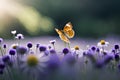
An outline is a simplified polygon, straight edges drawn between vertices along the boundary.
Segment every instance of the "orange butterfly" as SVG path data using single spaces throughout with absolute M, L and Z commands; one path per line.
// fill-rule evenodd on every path
M 62 40 L 67 43 L 70 43 L 69 38 L 73 38 L 75 34 L 74 29 L 73 31 L 73 27 L 71 23 L 72 22 L 68 22 L 64 27 L 63 30 L 58 30 L 60 29 L 55 28 L 56 32 L 60 35 L 59 36 L 61 39 Z

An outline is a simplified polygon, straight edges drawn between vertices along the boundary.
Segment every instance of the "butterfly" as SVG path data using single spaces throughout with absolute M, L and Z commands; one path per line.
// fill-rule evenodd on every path
M 73 29 L 72 23 L 70 22 L 69 22 L 64 26 L 63 30 L 58 30 L 60 29 L 55 28 L 55 30 L 58 34 L 61 40 L 62 40 L 67 43 L 70 43 L 69 39 L 74 37 L 75 33 Z

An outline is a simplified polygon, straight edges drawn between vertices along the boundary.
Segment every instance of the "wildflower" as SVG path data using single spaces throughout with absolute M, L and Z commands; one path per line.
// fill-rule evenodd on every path
M 39 50 L 42 51 L 46 51 L 46 46 L 39 46 Z
M 10 57 L 8 55 L 4 55 L 2 58 L 2 61 L 5 62 L 5 63 L 10 61 Z
M 98 42 L 97 46 L 98 44 L 98 47 L 107 47 L 109 44 L 109 42 L 104 41 L 106 40 L 100 40 L 102 41 Z
M 75 46 L 74 48 L 75 50 L 79 50 L 79 46 Z
M 114 45 L 114 49 L 116 50 L 119 49 L 119 45 Z
M 52 71 L 53 73 L 53 71 L 58 69 L 60 65 L 60 61 L 58 56 L 56 55 L 58 54 L 50 54 L 48 63 L 48 67 L 49 71 Z
M 39 48 L 39 45 L 41 44 L 36 44 L 36 48 Z
M 3 38 L 0 38 L 0 45 L 3 41 Z
M 33 55 L 29 55 L 27 58 L 27 64 L 32 67 L 33 66 L 37 65 L 38 63 L 38 59 Z
M 71 49 L 72 55 L 75 55 L 80 58 L 81 57 L 83 56 L 83 50 L 78 47 L 80 46 L 75 46 L 75 47 Z
M 54 45 L 56 41 L 57 40 L 51 40 L 50 43 L 52 44 L 54 49 L 55 49 L 55 45 Z M 49 46 L 49 48 L 50 48 L 50 47 Z
M 14 63 L 13 65 L 14 62 L 10 59 L 7 63 L 7 64 L 9 67 L 13 67 Z
M 48 49 L 51 49 L 52 48 L 50 44 L 48 44 Z M 55 50 L 55 46 L 53 44 L 53 46 Z
M 69 65 L 74 65 L 76 62 L 75 56 L 73 56 L 73 55 L 69 53 L 64 56 L 63 61 L 64 61 Z
M 55 54 L 57 52 L 53 49 L 51 49 L 50 52 L 51 54 Z
M 98 49 L 97 47 L 96 52 L 98 52 L 99 54 L 100 51 L 99 47 Z
M 29 74 L 32 74 L 31 76 L 33 76 L 34 73 L 36 75 L 38 75 L 39 72 L 43 72 L 43 69 L 47 66 L 46 62 L 50 59 L 48 57 L 44 56 L 42 55 L 44 54 L 38 54 L 32 53 L 34 54 L 29 54 L 23 57 L 21 60 L 22 64 L 21 62 L 20 68 L 24 71 L 22 72 L 28 73 L 29 71 Z
M 118 62 L 120 59 L 119 55 L 117 54 L 115 54 L 114 57 L 116 62 Z
M 11 49 L 9 52 L 10 55 L 15 55 L 16 51 L 15 49 Z
M 3 48 L 6 49 L 7 47 L 6 43 L 5 45 L 4 43 Z
M 95 64 L 96 60 L 94 56 L 91 51 L 87 51 L 87 52 L 86 56 L 90 59 L 93 64 L 94 62 Z
M 3 69 L 5 68 L 5 64 L 4 63 L 0 63 L 0 69 L 4 70 Z
M 113 58 L 111 55 L 106 55 L 104 60 L 104 64 L 106 64 L 110 62 Z
M 113 49 L 112 48 L 112 53 L 116 54 L 115 53 L 115 50 Z
M 18 35 L 14 38 L 21 40 L 22 39 L 24 39 L 24 38 L 23 34 L 19 34 L 21 33 L 17 34 Z
M 87 54 L 84 50 L 83 55 L 83 56 L 87 56 L 85 55 Z
M 30 41 L 27 45 L 28 48 L 32 48 L 32 46 L 33 46 L 31 42 Z
M 20 54 L 25 54 L 27 52 L 27 48 L 25 47 L 24 47 L 21 46 L 17 47 L 17 52 Z
M 103 52 L 104 56 L 105 55 L 109 54 L 107 52 Z
M 91 48 L 92 51 L 95 51 L 96 49 L 95 45 L 94 47 L 93 45 Z
M 43 53 L 47 56 L 48 56 L 50 52 L 51 51 L 47 50 Z
M 51 40 L 50 43 L 54 45 L 56 41 L 57 40 Z
M 17 49 L 18 45 L 19 44 L 13 44 L 10 46 L 14 49 Z
M 66 55 L 68 52 L 69 54 L 69 49 L 68 48 L 64 48 L 62 52 Z
M 17 31 L 15 30 L 10 32 L 12 33 L 11 34 L 15 35 Z

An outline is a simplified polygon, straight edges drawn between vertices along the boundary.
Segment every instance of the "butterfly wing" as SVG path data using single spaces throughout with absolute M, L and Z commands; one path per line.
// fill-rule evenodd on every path
M 72 30 L 73 27 L 71 22 L 69 22 L 64 26 L 63 30 L 65 31 Z
M 66 31 L 65 34 L 68 38 L 73 38 L 75 34 L 74 30 L 68 30 L 70 31 Z
M 59 34 L 60 39 L 67 43 L 70 43 L 69 39 L 68 39 L 62 31 L 63 30 L 60 30 L 56 28 L 55 27 L 55 31 Z
M 73 27 L 71 22 L 69 22 L 64 26 L 63 31 L 68 38 L 73 38 L 75 34 L 74 30 L 72 29 Z

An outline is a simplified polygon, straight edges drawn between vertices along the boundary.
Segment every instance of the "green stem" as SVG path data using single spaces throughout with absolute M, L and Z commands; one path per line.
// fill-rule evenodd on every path
M 64 42 L 64 46 L 66 47 L 66 42 Z
M 53 43 L 53 47 L 55 51 L 55 45 Z
M 1 46 L 0 47 L 1 54 L 3 57 L 4 53 Z
M 68 43 L 68 46 L 70 50 L 70 43 Z
M 6 67 L 7 73 L 8 71 L 8 75 L 10 79 L 10 80 L 14 80 L 11 74 L 11 70 L 10 72 L 9 67 Z

